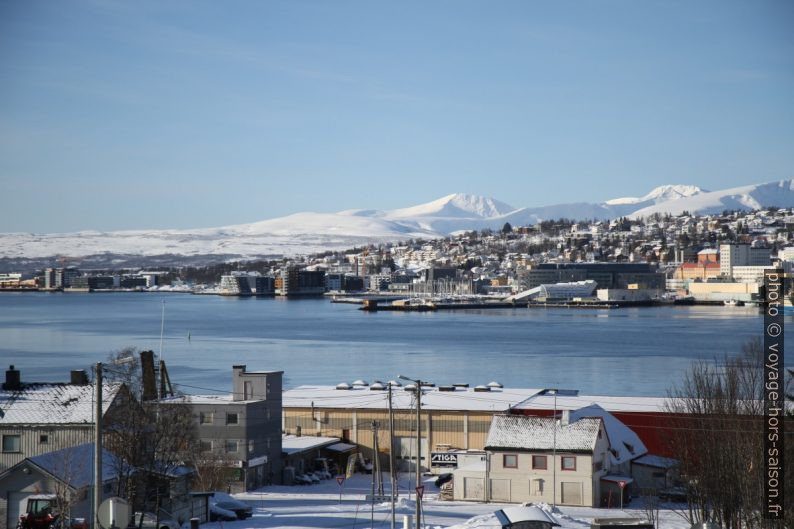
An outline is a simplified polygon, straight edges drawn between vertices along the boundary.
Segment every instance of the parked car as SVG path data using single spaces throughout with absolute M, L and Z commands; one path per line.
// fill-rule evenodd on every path
M 173 520 L 162 517 L 158 520 L 155 514 L 150 512 L 134 512 L 133 525 L 135 528 L 139 527 L 142 529 L 180 529 L 180 524 Z
M 210 503 L 209 510 L 210 508 L 210 521 L 234 521 L 238 519 L 238 518 L 235 512 L 222 508 L 215 504 Z
M 237 499 L 223 492 L 216 491 L 210 499 L 210 504 L 218 507 L 223 510 L 230 511 L 236 515 L 237 519 L 242 520 L 252 516 L 252 507 L 247 503 Z

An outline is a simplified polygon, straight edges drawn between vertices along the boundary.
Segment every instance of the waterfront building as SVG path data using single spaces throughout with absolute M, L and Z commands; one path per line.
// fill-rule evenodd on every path
M 115 280 L 113 276 L 79 276 L 71 279 L 69 286 L 64 288 L 68 290 L 92 291 L 93 290 L 108 290 L 114 288 L 115 284 Z
M 734 274 L 734 267 L 759 266 L 770 266 L 771 249 L 762 245 L 755 243 L 751 244 L 741 243 L 720 244 L 720 271 L 721 275 L 727 278 L 732 278 Z
M 252 295 L 252 292 L 249 281 L 247 276 L 239 274 L 222 275 L 219 288 L 220 293 L 224 295 L 247 296 Z
M 283 296 L 317 296 L 322 295 L 326 290 L 325 271 L 316 271 L 304 270 L 291 266 L 281 271 L 279 275 L 275 278 L 275 294 Z
M 660 289 L 665 289 L 665 275 L 647 263 L 543 263 L 531 266 L 528 270 L 519 270 L 518 274 L 519 286 L 520 290 L 527 290 L 545 284 L 579 282 L 577 281 L 594 280 L 597 284 L 597 288 L 628 288 L 628 284 L 638 284 L 641 288 Z
M 221 454 L 231 462 L 232 468 L 236 469 L 236 481 L 231 484 L 235 490 L 250 490 L 271 483 L 281 483 L 281 449 L 282 379 L 283 371 L 247 371 L 245 365 L 233 365 L 232 370 L 232 393 L 216 395 L 190 395 L 161 399 L 164 404 L 189 404 L 196 419 L 200 446 L 203 452 Z

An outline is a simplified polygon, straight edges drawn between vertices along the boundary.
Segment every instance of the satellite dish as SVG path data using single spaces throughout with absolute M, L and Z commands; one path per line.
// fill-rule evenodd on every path
M 118 497 L 112 497 L 105 500 L 100 504 L 97 515 L 100 526 L 104 529 L 112 529 L 110 528 L 122 529 L 126 528 L 129 524 L 132 512 L 129 503 L 123 499 Z

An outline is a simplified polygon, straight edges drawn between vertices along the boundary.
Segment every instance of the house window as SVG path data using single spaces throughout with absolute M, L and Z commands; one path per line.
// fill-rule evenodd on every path
M 576 471 L 576 456 L 561 456 L 561 470 L 572 471 Z
M 236 440 L 227 440 L 226 443 L 226 452 L 229 453 L 233 453 L 238 451 L 238 441 Z
M 603 468 L 603 461 L 598 461 L 594 463 L 594 471 L 597 472 L 601 471 Z
M 518 468 L 517 456 L 516 454 L 503 454 L 503 468 Z
M 21 452 L 21 444 L 20 435 L 3 435 L 2 440 L 2 451 L 6 453 Z
M 547 470 L 547 456 L 543 455 L 532 455 L 532 469 L 543 470 Z
M 253 389 L 252 382 L 250 381 L 245 381 L 244 384 L 244 400 L 248 400 L 252 398 L 253 394 Z
M 236 413 L 227 413 L 226 416 L 226 424 L 229 425 L 234 425 L 238 424 L 238 414 Z
M 200 424 L 212 424 L 214 420 L 214 413 L 212 412 L 200 412 L 199 415 L 199 420 Z
M 49 442 L 49 438 L 48 434 L 40 434 L 39 437 L 39 443 L 42 444 L 48 444 Z
M 254 440 L 249 440 L 248 443 L 248 451 L 249 453 L 253 453 L 255 448 L 255 445 Z
M 212 449 L 212 442 L 209 440 L 200 440 L 199 443 L 199 447 L 201 452 L 210 452 Z

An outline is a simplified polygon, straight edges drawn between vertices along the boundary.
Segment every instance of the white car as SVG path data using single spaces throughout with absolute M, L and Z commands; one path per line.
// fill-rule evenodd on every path
M 235 498 L 223 492 L 216 491 L 210 499 L 210 504 L 216 506 L 221 509 L 234 513 L 238 519 L 242 520 L 252 516 L 252 508 L 249 504 Z

